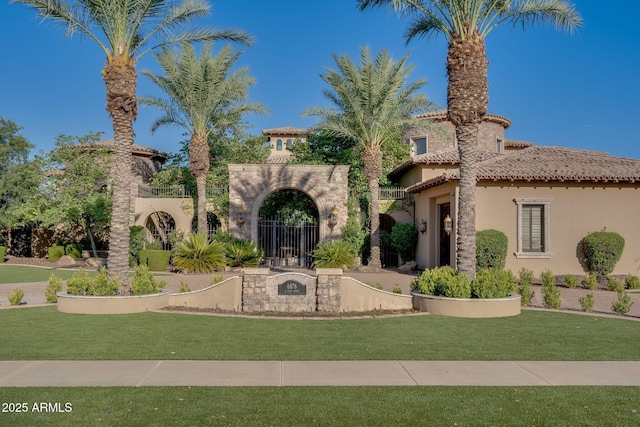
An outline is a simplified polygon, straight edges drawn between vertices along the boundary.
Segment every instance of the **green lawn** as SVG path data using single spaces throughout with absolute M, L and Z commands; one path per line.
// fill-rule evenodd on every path
M 0 265 L 0 284 L 24 283 L 35 282 L 46 282 L 53 273 L 64 280 L 68 280 L 75 271 L 67 270 L 51 269 L 28 266 L 12 265 Z M 93 275 L 96 273 L 92 271 L 89 273 Z
M 26 402 L 30 413 L 0 413 L 0 424 L 10 426 L 46 425 L 50 427 L 75 425 L 80 426 L 104 425 L 131 426 L 161 425 L 166 426 L 380 426 L 597 426 L 631 426 L 640 424 L 640 387 L 271 387 L 230 387 L 210 388 L 188 387 L 139 388 L 0 388 L 0 401 L 5 402 Z M 40 413 L 31 411 L 35 402 L 71 404 L 71 413 Z
M 332 320 L 288 320 L 217 317 L 166 313 L 147 313 L 127 315 L 76 315 L 59 313 L 54 306 L 0 311 L 0 323 L 3 332 L 0 360 L 59 360 L 64 359 L 95 360 L 388 360 L 640 360 L 640 323 L 628 320 L 532 311 L 524 311 L 520 316 L 498 319 L 462 319 L 433 316 L 419 316 L 370 319 Z

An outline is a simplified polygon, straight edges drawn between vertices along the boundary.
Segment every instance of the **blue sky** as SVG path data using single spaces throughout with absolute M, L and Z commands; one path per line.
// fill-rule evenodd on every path
M 585 25 L 578 33 L 571 35 L 538 25 L 527 30 L 502 28 L 491 33 L 488 38 L 490 112 L 510 117 L 512 125 L 507 132 L 507 138 L 526 140 L 541 145 L 554 145 L 602 151 L 618 156 L 640 158 L 640 141 L 636 124 L 640 119 L 640 36 L 637 30 L 640 3 L 635 0 L 617 1 L 615 8 L 590 0 L 576 0 L 575 4 L 584 17 Z M 248 66 L 257 83 L 250 94 L 252 100 L 261 102 L 271 110 L 267 116 L 246 116 L 252 126 L 249 133 L 258 134 L 265 128 L 289 125 L 304 127 L 312 125 L 315 119 L 300 117 L 306 107 L 327 104 L 321 93 L 325 86 L 319 75 L 325 66 L 334 67 L 331 53 L 347 53 L 356 60 L 360 46 L 369 45 L 374 53 L 387 47 L 396 59 L 411 51 L 410 63 L 417 65 L 411 79 L 426 78 L 429 82 L 423 89 L 430 99 L 444 107 L 446 100 L 446 42 L 443 37 L 415 40 L 406 46 L 403 37 L 406 24 L 389 10 L 381 9 L 358 12 L 355 0 L 302 1 L 298 0 L 212 0 L 213 14 L 200 22 L 219 27 L 236 27 L 252 33 L 258 40 L 253 48 L 245 50 L 237 64 Z M 40 22 L 33 11 L 22 5 L 8 3 L 0 4 L 0 38 L 3 42 L 0 87 L 0 116 L 14 121 L 24 128 L 22 132 L 38 149 L 49 150 L 57 134 L 83 135 L 90 131 L 104 131 L 106 139 L 112 136 L 111 121 L 105 109 L 105 88 L 100 74 L 105 58 L 93 41 L 66 37 L 63 31 L 47 22 Z M 181 131 L 164 128 L 151 135 L 149 126 L 159 114 L 157 110 L 141 107 L 135 125 L 136 143 L 169 152 L 178 151 Z M 138 95 L 158 94 L 153 85 L 141 77 L 138 84 Z M 158 71 L 152 54 L 141 59 L 138 68 Z

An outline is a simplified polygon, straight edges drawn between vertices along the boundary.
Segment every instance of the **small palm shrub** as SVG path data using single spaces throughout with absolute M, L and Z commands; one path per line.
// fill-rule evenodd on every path
M 118 290 L 121 285 L 116 275 L 112 280 L 109 276 L 106 267 L 102 266 L 95 277 L 90 279 L 90 283 L 87 291 L 87 295 L 100 296 L 114 296 L 118 294 Z
M 519 272 L 520 283 L 518 287 L 518 292 L 521 296 L 521 305 L 526 306 L 530 304 L 532 300 L 536 293 L 530 289 L 533 281 L 534 275 L 532 271 L 523 267 Z
M 52 274 L 48 280 L 45 290 L 45 296 L 47 303 L 57 303 L 57 293 L 62 290 L 62 279 Z
M 226 245 L 225 251 L 226 249 L 227 264 L 231 267 L 257 267 L 262 259 L 263 255 L 262 251 L 258 249 L 252 241 L 243 239 L 236 239 Z
M 134 274 L 131 280 L 131 290 L 134 295 L 141 295 L 158 293 L 160 289 L 166 284 L 166 282 L 156 279 L 145 265 L 141 265 L 137 267 L 136 266 Z
M 610 276 L 606 278 L 607 288 L 609 291 L 619 291 L 624 289 L 624 283 L 616 278 L 612 276 Z
M 595 304 L 594 295 L 595 294 L 591 293 L 586 295 L 579 298 L 579 302 L 582 308 L 585 312 L 591 312 L 593 309 Z
M 578 280 L 576 276 L 571 274 L 569 275 L 565 275 L 564 278 L 564 282 L 567 287 L 572 289 L 577 287 Z
M 467 276 L 463 274 L 458 274 L 454 269 L 449 266 L 444 266 L 424 271 L 420 277 L 414 279 L 415 284 L 412 284 L 412 288 L 420 290 L 424 294 L 438 296 L 442 296 L 454 298 L 471 298 L 471 283 Z
M 623 237 L 617 233 L 613 232 L 600 231 L 589 234 L 583 240 L 583 252 L 589 271 L 594 273 L 601 277 L 606 277 L 612 272 L 616 264 L 619 260 L 624 249 L 625 241 Z
M 348 268 L 353 268 L 354 264 L 354 256 L 351 245 L 341 240 L 333 240 L 319 243 L 314 252 L 314 260 L 312 264 L 312 268 L 342 268 L 346 266 Z
M 12 306 L 21 304 L 24 297 L 24 291 L 20 288 L 14 288 L 12 292 L 8 295 L 8 299 L 9 301 Z
M 584 288 L 587 289 L 591 290 L 596 289 L 598 283 L 596 275 L 592 273 L 587 273 L 583 278 L 581 282 Z
M 555 277 L 551 271 L 546 270 L 541 273 L 542 285 L 541 290 L 543 298 L 543 303 L 545 307 L 549 308 L 556 309 L 560 308 L 561 304 L 561 293 L 560 289 L 556 285 L 556 281 Z
M 57 262 L 61 257 L 65 255 L 65 250 L 64 246 L 56 245 L 57 246 L 53 246 L 48 249 L 48 258 L 49 262 Z
M 206 234 L 202 233 L 191 233 L 184 243 L 177 245 L 173 261 L 175 269 L 192 273 L 211 273 L 215 271 L 222 270 L 226 265 L 225 247 L 220 241 L 209 241 Z
M 494 268 L 482 269 L 478 271 L 476 278 L 471 284 L 472 297 L 479 298 L 503 298 L 512 294 L 516 289 L 516 284 L 515 277 L 511 271 Z
M 627 292 L 623 290 L 617 290 L 618 299 L 612 303 L 611 309 L 615 312 L 624 316 L 629 312 L 631 308 L 634 303 L 631 301 L 629 296 Z
M 640 277 L 633 275 L 630 274 L 625 277 L 625 287 L 629 289 L 640 289 Z
M 476 232 L 476 267 L 478 270 L 485 269 L 503 269 L 506 261 L 508 246 L 508 238 L 503 232 L 496 230 L 489 229 Z

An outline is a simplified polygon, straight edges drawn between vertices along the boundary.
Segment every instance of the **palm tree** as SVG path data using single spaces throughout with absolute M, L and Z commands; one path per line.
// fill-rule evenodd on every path
M 199 28 L 180 28 L 197 17 L 208 16 L 211 6 L 204 0 L 184 0 L 177 5 L 167 0 L 141 0 L 133 2 L 128 0 L 16 0 L 11 2 L 24 4 L 34 9 L 42 19 L 49 19 L 65 28 L 69 36 L 78 33 L 94 41 L 106 55 L 106 64 L 101 73 L 106 85 L 107 110 L 111 116 L 114 135 L 113 208 L 109 242 L 110 252 L 108 267 L 111 277 L 117 274 L 125 285 L 121 291 L 127 292 L 128 278 L 131 167 L 132 161 L 131 148 L 134 140 L 133 123 L 137 114 L 136 83 L 136 64 L 141 57 L 154 48 L 173 45 L 182 42 L 225 39 L 246 44 L 251 42 L 251 36 L 241 31 L 229 29 Z
M 162 110 L 164 114 L 152 124 L 152 132 L 162 126 L 173 125 L 181 127 L 190 133 L 189 155 L 191 172 L 196 178 L 198 198 L 197 206 L 198 232 L 207 235 L 206 179 L 209 172 L 210 162 L 209 138 L 222 136 L 230 131 L 240 130 L 242 115 L 249 112 L 264 113 L 265 109 L 261 104 L 248 102 L 248 89 L 255 84 L 255 79 L 247 75 L 249 69 L 245 67 L 231 72 L 231 68 L 241 53 L 226 45 L 216 56 L 211 57 L 212 45 L 208 43 L 203 45 L 199 60 L 191 44 L 183 44 L 181 53 L 171 49 L 165 49 L 154 55 L 166 75 L 158 76 L 147 70 L 141 73 L 146 76 L 168 95 L 168 99 L 156 97 L 140 97 L 141 105 L 154 106 Z
M 487 60 L 484 40 L 490 32 L 502 24 L 519 25 L 525 26 L 540 21 L 552 23 L 557 28 L 572 31 L 581 25 L 582 19 L 571 2 L 563 0 L 358 0 L 361 11 L 371 7 L 392 5 L 396 11 L 413 17 L 406 34 L 407 42 L 416 37 L 442 33 L 448 38 L 447 70 L 448 76 L 448 119 L 455 127 L 459 156 L 460 173 L 456 251 L 456 264 L 458 272 L 466 273 L 472 280 L 475 276 L 476 249 L 475 240 L 476 228 L 475 224 L 476 152 L 479 125 L 487 114 L 488 104 Z
M 324 96 L 333 104 L 334 108 L 319 107 L 306 110 L 304 116 L 317 116 L 323 120 L 316 128 L 334 136 L 351 139 L 357 142 L 362 152 L 365 176 L 367 177 L 370 196 L 370 216 L 371 254 L 368 263 L 370 269 L 374 270 L 381 269 L 379 225 L 379 182 L 382 175 L 382 146 L 412 128 L 425 128 L 429 124 L 415 119 L 415 114 L 426 110 L 431 106 L 425 95 L 416 93 L 427 81 L 423 80 L 407 83 L 407 79 L 414 67 L 406 65 L 408 54 L 399 61 L 394 61 L 386 50 L 381 51 L 373 60 L 369 48 L 361 48 L 359 66 L 347 55 L 338 56 L 332 55 L 339 70 L 328 69 L 320 77 L 332 88 L 324 91 Z

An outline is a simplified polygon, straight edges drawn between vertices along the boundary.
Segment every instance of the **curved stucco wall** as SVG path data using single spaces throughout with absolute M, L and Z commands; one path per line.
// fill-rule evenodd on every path
M 412 297 L 408 295 L 397 294 L 380 290 L 367 285 L 352 278 L 343 276 L 341 282 L 340 290 L 341 298 L 340 311 L 345 312 L 366 312 L 378 310 L 392 311 L 405 310 L 412 310 L 413 306 Z

